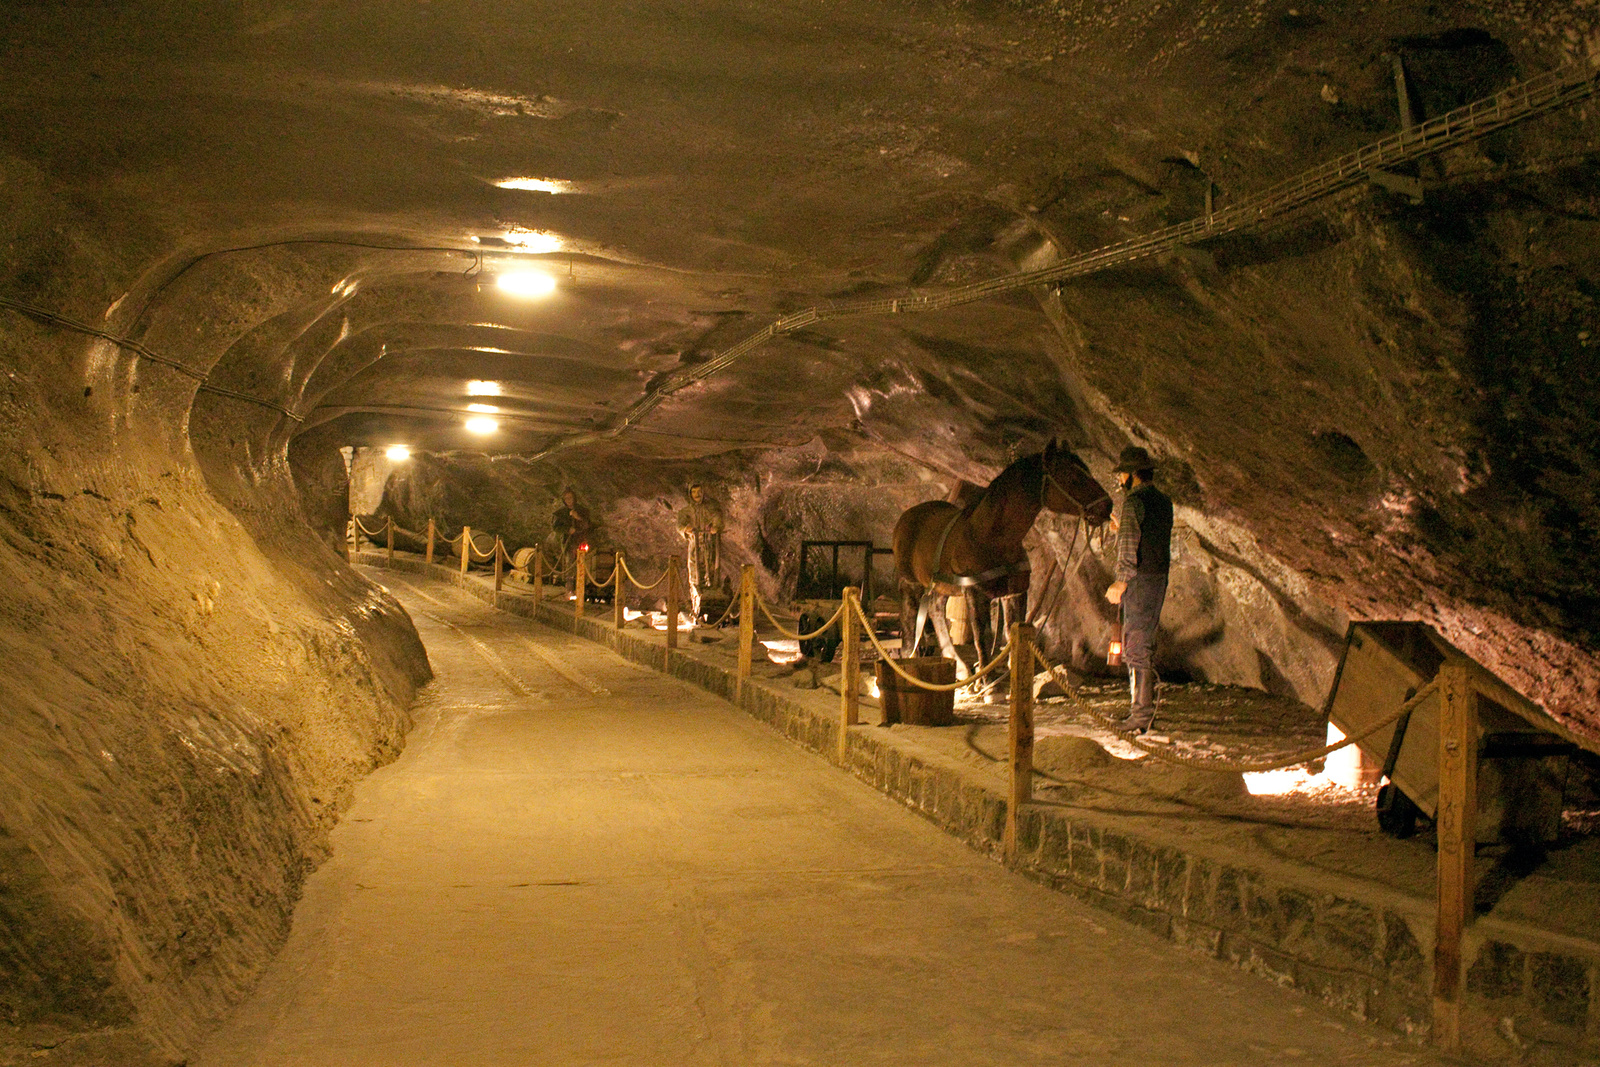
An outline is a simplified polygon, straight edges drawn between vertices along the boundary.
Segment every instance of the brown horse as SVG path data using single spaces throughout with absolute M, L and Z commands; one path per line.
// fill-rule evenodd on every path
M 981 607 L 989 605 L 991 646 L 998 647 L 1011 622 L 1024 620 L 1030 578 L 1028 558 L 1022 542 L 1042 509 L 1074 514 L 1092 530 L 1103 525 L 1111 515 L 1113 501 L 1077 455 L 1052 440 L 1043 453 L 1022 457 L 1003 470 L 978 497 L 964 508 L 940 500 L 917 504 L 902 514 L 894 530 L 893 550 L 902 596 L 902 656 L 914 655 L 924 615 L 931 616 L 942 653 L 956 660 L 961 678 L 970 674 L 951 642 L 942 599 L 959 593 L 966 595 L 977 649 L 981 658 Z

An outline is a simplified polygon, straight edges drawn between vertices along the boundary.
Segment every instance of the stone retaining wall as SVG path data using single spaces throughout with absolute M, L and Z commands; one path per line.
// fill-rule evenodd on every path
M 1223 960 L 1283 986 L 1299 989 L 1358 1019 L 1373 1021 L 1421 1040 L 1430 1030 L 1433 903 L 1375 883 L 1261 858 L 1208 854 L 1204 844 L 1175 839 L 1135 820 L 1040 802 L 1024 811 L 1013 869 L 1204 955 Z M 1539 1044 L 1559 1062 L 1585 1062 L 1600 1053 L 1600 944 L 1487 916 L 1470 927 L 1463 952 L 1470 961 L 1464 1024 L 1469 1048 L 1488 1059 L 1522 1058 L 1525 1046 Z M 972 771 L 897 734 L 866 727 L 851 731 L 846 769 L 980 851 L 1001 861 L 1006 800 L 1002 792 L 974 781 Z M 574 621 L 569 603 L 546 601 L 537 606 L 526 594 L 496 595 L 490 582 L 450 567 L 397 557 L 393 568 L 450 581 L 493 606 L 568 630 L 732 702 L 734 672 L 682 649 L 670 651 L 653 631 L 613 629 L 608 615 Z M 831 762 L 837 762 L 838 720 L 755 678 L 737 703 L 748 713 Z M 383 554 L 369 552 L 361 562 L 382 566 Z

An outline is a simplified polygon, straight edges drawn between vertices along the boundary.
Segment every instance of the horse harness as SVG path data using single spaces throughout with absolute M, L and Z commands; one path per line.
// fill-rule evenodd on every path
M 948 536 L 964 512 L 959 508 L 942 530 L 936 546 L 928 590 L 920 599 L 915 630 L 916 635 L 911 654 L 915 654 L 924 625 L 928 618 L 935 585 L 948 584 L 963 588 L 980 586 L 999 578 L 1031 572 L 1031 563 L 1025 555 L 1019 562 L 994 567 L 975 575 L 953 575 L 937 571 L 943 556 Z M 1041 461 L 1041 503 L 1045 498 L 1045 483 L 1053 484 L 1067 500 L 1077 503 L 1070 492 L 1051 475 L 1047 464 Z M 1080 505 L 1079 513 L 1084 514 Z
M 947 538 L 964 511 L 958 510 L 942 530 L 935 551 L 930 583 L 951 584 L 962 588 L 982 585 L 998 578 L 1031 571 L 1031 564 L 1026 557 L 1017 563 L 1007 564 L 992 568 L 975 575 L 955 575 L 940 573 L 937 569 L 942 559 Z M 1041 481 L 1040 494 L 1042 503 L 1046 496 L 1046 484 L 1052 485 L 1069 501 L 1076 504 L 1075 498 L 1050 472 L 1048 463 L 1041 461 Z M 1083 515 L 1083 508 L 1079 506 L 1079 514 Z

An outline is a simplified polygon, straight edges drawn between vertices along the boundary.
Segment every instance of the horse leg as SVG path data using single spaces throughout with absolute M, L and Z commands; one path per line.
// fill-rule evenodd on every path
M 965 680 L 971 673 L 963 660 L 958 654 L 950 637 L 948 620 L 944 608 L 944 599 L 940 598 L 934 602 L 930 610 L 935 634 L 941 654 L 955 660 L 957 680 Z
M 917 605 L 921 596 L 911 584 L 903 580 L 900 584 L 901 602 L 900 622 L 901 626 L 901 658 L 909 658 L 915 655 L 916 647 L 920 638 Z

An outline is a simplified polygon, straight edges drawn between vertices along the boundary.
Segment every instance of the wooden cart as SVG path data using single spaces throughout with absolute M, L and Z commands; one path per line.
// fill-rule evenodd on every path
M 1477 794 L 1476 839 L 1481 843 L 1504 841 L 1533 845 L 1552 842 L 1559 833 L 1568 755 L 1574 750 L 1564 731 L 1535 704 L 1521 696 L 1423 624 L 1406 622 L 1364 622 L 1351 625 L 1328 707 L 1329 720 L 1348 737 L 1389 716 L 1427 688 L 1446 663 L 1464 664 L 1474 672 L 1480 692 L 1477 720 Z M 1364 753 L 1382 767 L 1386 782 L 1377 798 L 1380 827 L 1396 836 L 1409 836 L 1419 815 L 1435 819 L 1439 793 L 1439 731 L 1441 694 L 1435 687 L 1406 716 L 1357 743 Z

